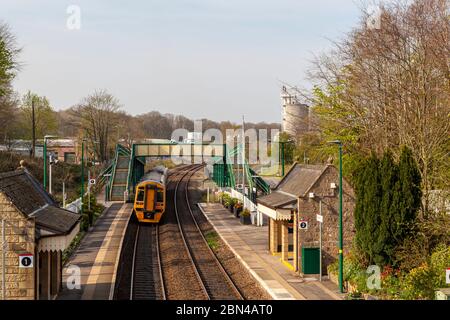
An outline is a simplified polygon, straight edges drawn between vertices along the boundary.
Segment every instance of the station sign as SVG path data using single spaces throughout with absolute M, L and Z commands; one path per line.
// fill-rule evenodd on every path
M 300 220 L 299 223 L 298 228 L 301 230 L 307 230 L 308 228 L 308 222 L 305 220 Z
M 33 254 L 19 254 L 19 268 L 33 268 Z

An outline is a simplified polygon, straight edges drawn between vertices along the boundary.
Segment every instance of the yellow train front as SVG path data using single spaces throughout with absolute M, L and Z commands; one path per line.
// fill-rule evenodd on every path
M 166 191 L 167 169 L 163 167 L 156 167 L 143 176 L 143 177 L 137 185 L 134 203 L 134 212 L 139 222 L 146 223 L 159 223 L 165 211 L 166 205 Z

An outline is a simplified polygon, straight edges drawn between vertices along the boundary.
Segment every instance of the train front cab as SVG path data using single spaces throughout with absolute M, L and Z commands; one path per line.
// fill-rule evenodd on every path
M 152 223 L 158 223 L 160 220 L 165 210 L 165 188 L 161 184 L 154 182 L 150 182 L 141 184 L 137 186 L 134 206 L 134 210 L 137 218 L 139 222 Z

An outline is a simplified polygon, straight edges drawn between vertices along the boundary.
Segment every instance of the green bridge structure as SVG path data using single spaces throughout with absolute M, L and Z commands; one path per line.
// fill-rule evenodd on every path
M 150 157 L 155 158 L 168 159 L 175 155 L 182 161 L 186 161 L 192 163 L 203 163 L 205 158 L 209 158 L 212 163 L 213 169 L 211 173 L 212 179 L 218 187 L 236 189 L 236 179 L 232 159 L 241 152 L 242 146 L 238 145 L 229 151 L 226 144 L 202 143 L 194 143 L 160 142 L 156 143 L 141 143 L 133 144 L 130 149 L 120 144 L 116 145 L 115 155 L 113 161 L 100 175 L 98 179 L 106 185 L 106 199 L 109 201 L 127 201 L 132 200 L 136 185 L 145 173 L 145 168 L 146 158 Z M 256 194 L 253 190 L 259 191 L 265 194 L 270 193 L 270 186 L 251 168 L 246 159 L 244 165 L 240 164 L 244 170 L 247 184 L 251 193 L 250 199 L 254 202 L 256 201 Z M 284 175 L 284 154 L 281 155 L 282 173 Z

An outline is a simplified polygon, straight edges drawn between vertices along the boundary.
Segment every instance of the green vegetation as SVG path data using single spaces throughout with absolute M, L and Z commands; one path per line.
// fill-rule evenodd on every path
M 309 120 L 310 130 L 295 137 L 282 137 L 286 141 L 292 139 L 295 143 L 293 160 L 306 163 L 323 163 L 338 158 L 338 149 L 328 141 L 339 140 L 343 143 L 343 165 L 344 175 L 356 191 L 356 205 L 354 214 L 356 234 L 351 254 L 344 259 L 345 277 L 359 293 L 368 292 L 392 299 L 432 299 L 436 288 L 447 286 L 441 279 L 450 263 L 447 259 L 450 246 L 450 217 L 443 208 L 432 205 L 433 190 L 447 190 L 450 177 L 450 142 L 449 138 L 450 90 L 448 78 L 448 41 L 439 40 L 449 37 L 450 23 L 445 2 L 437 0 L 418 0 L 404 4 L 401 0 L 382 5 L 381 30 L 373 30 L 366 25 L 366 14 L 362 14 L 362 20 L 330 53 L 319 56 L 309 72 L 315 89 L 300 96 L 310 96 L 310 107 L 313 115 Z M 372 292 L 366 288 L 367 266 L 377 264 L 382 270 L 382 289 Z
M 250 213 L 249 209 L 245 208 L 240 215 L 243 217 L 250 217 Z
M 64 180 L 65 182 L 66 191 L 69 202 L 78 198 L 80 194 L 81 176 L 81 170 L 79 165 L 60 162 L 52 167 L 52 187 L 54 198 L 62 205 L 62 184 Z M 31 158 L 22 156 L 14 153 L 4 152 L 0 152 L 0 172 L 4 172 L 16 170 L 20 166 L 19 163 L 21 160 L 25 160 L 25 166 L 29 171 L 38 181 L 43 182 L 43 159 L 39 158 Z
M 368 264 L 389 265 L 397 265 L 395 251 L 414 230 L 416 215 L 420 207 L 421 195 L 420 184 L 421 178 L 416 164 L 409 149 L 404 146 L 398 163 L 394 162 L 392 155 L 389 151 L 385 153 L 381 161 L 374 155 L 361 162 L 355 182 L 356 202 L 355 209 L 356 245 L 364 257 Z
M 211 249 L 216 250 L 219 248 L 218 234 L 214 231 L 210 231 L 204 235 L 207 241 L 208 245 Z
M 80 231 L 75 237 L 67 248 L 63 251 L 62 256 L 62 263 L 63 265 L 67 263 L 68 260 L 71 256 L 77 249 L 79 246 L 81 241 L 84 237 L 86 233 L 85 231 Z
M 416 214 L 420 213 L 422 192 L 420 188 L 421 178 L 418 168 L 410 149 L 403 147 L 398 161 L 394 160 L 391 152 L 385 152 L 382 159 L 378 159 L 374 154 L 362 161 L 355 180 L 356 201 L 355 214 L 355 225 L 356 229 L 355 246 L 352 251 L 344 260 L 344 280 L 349 282 L 356 293 L 368 293 L 377 295 L 385 299 L 433 299 L 435 288 L 445 287 L 445 269 L 450 265 L 449 226 L 450 218 L 445 214 L 436 214 L 432 220 L 429 215 L 426 220 Z M 367 282 L 370 275 L 366 273 L 367 266 L 374 264 L 381 268 L 381 289 L 367 289 Z M 337 262 L 330 266 L 329 271 L 337 273 Z
M 435 289 L 446 287 L 445 278 L 445 270 L 450 264 L 450 247 L 442 244 L 435 248 L 433 252 L 424 263 L 410 270 L 406 270 L 398 268 L 394 268 L 389 265 L 383 267 L 381 275 L 381 289 L 367 289 L 367 282 L 370 274 L 366 273 L 366 269 L 362 267 L 360 262 L 356 257 L 351 254 L 344 259 L 344 281 L 348 281 L 354 288 L 352 295 L 357 294 L 366 293 L 378 296 L 383 299 L 433 299 L 435 294 Z M 329 266 L 328 271 L 336 274 L 338 267 L 338 261 Z
M 90 201 L 90 211 L 89 208 L 89 204 L 88 197 L 86 196 L 84 197 L 83 206 L 83 215 L 80 228 L 83 231 L 87 231 L 89 226 L 90 225 L 94 225 L 96 221 L 101 215 L 104 211 L 105 207 L 97 202 L 96 196 L 95 194 L 91 194 Z

